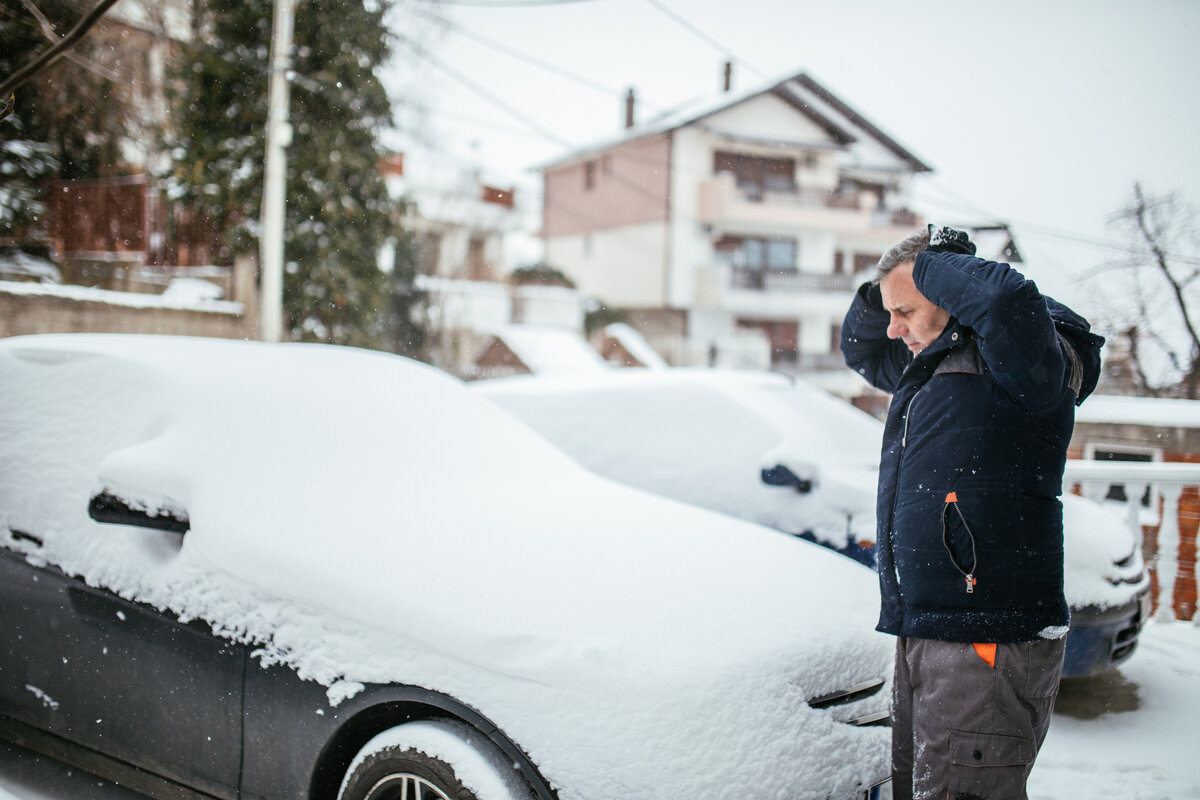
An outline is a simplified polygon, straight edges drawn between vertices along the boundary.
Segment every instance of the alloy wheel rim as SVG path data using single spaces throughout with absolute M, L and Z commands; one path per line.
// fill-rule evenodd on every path
M 453 800 L 440 787 L 425 778 L 409 773 L 397 773 L 386 776 L 376 783 L 367 794 L 365 800 Z

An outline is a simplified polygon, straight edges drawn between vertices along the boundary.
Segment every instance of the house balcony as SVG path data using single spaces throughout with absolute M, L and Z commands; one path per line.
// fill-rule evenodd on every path
M 817 188 L 797 187 L 787 191 L 751 191 L 739 189 L 733 175 L 722 173 L 699 184 L 699 221 L 714 231 L 743 230 L 794 230 L 798 228 L 822 230 L 876 240 L 888 246 L 908 234 L 922 222 L 919 216 L 908 210 L 879 209 L 879 195 L 869 191 L 844 194 L 837 191 Z
M 798 270 L 761 270 L 747 269 L 718 263 L 703 265 L 695 271 L 694 303 L 697 307 L 724 310 L 738 313 L 792 316 L 815 313 L 831 315 L 841 318 L 849 304 L 856 285 L 854 276 Z

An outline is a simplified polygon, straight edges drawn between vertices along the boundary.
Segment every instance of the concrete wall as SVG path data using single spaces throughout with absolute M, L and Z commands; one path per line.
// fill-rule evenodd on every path
M 12 292 L 0 287 L 0 337 L 47 333 L 128 333 L 178 335 L 239 339 L 255 338 L 257 333 L 254 321 L 242 313 L 229 310 L 213 311 L 145 305 L 139 306 L 113 304 L 100 298 L 92 299 L 55 295 L 34 295 Z M 221 306 L 232 306 L 236 304 L 225 303 Z

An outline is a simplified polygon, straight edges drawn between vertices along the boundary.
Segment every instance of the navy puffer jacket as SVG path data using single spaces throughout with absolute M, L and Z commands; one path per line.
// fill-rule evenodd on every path
M 879 475 L 877 558 L 882 604 L 878 630 L 897 635 L 959 642 L 1014 642 L 1061 635 L 1070 620 L 1063 592 L 1062 476 L 1076 406 L 1092 391 L 1099 376 L 1101 337 L 1092 334 L 1085 319 L 1038 292 L 1036 285 L 1006 265 L 964 255 L 926 251 L 917 257 L 912 277 L 919 292 L 952 315 L 940 337 L 914 357 L 903 342 L 886 338 L 889 318 L 874 284 L 861 287 L 844 321 L 841 346 L 848 365 L 893 397 L 885 426 Z

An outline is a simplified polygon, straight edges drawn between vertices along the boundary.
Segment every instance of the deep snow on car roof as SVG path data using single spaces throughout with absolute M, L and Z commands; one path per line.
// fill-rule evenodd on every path
M 333 703 L 367 682 L 405 681 L 447 692 L 499 719 L 559 781 L 585 795 L 606 796 L 605 786 L 687 730 L 690 752 L 660 769 L 684 790 L 750 730 L 763 738 L 740 769 L 756 774 L 820 731 L 819 779 L 846 788 L 863 779 L 863 763 L 839 765 L 872 732 L 852 729 L 806 707 L 804 699 L 886 674 L 889 654 L 873 633 L 873 575 L 833 553 L 746 523 L 638 492 L 595 477 L 443 372 L 393 356 L 317 345 L 275 345 L 175 338 L 88 335 L 13 338 L 0 342 L 0 465 L 0 525 L 38 535 L 44 546 L 28 553 L 118 593 L 210 624 L 225 635 L 256 643 L 261 663 L 281 662 L 329 687 Z M 160 532 L 96 524 L 86 517 L 87 499 L 101 488 L 152 508 L 169 502 L 187 509 L 192 528 L 178 544 Z M 578 740 L 587 730 L 606 739 L 604 756 L 580 761 Z M 779 777 L 780 785 L 806 785 L 801 775 Z

